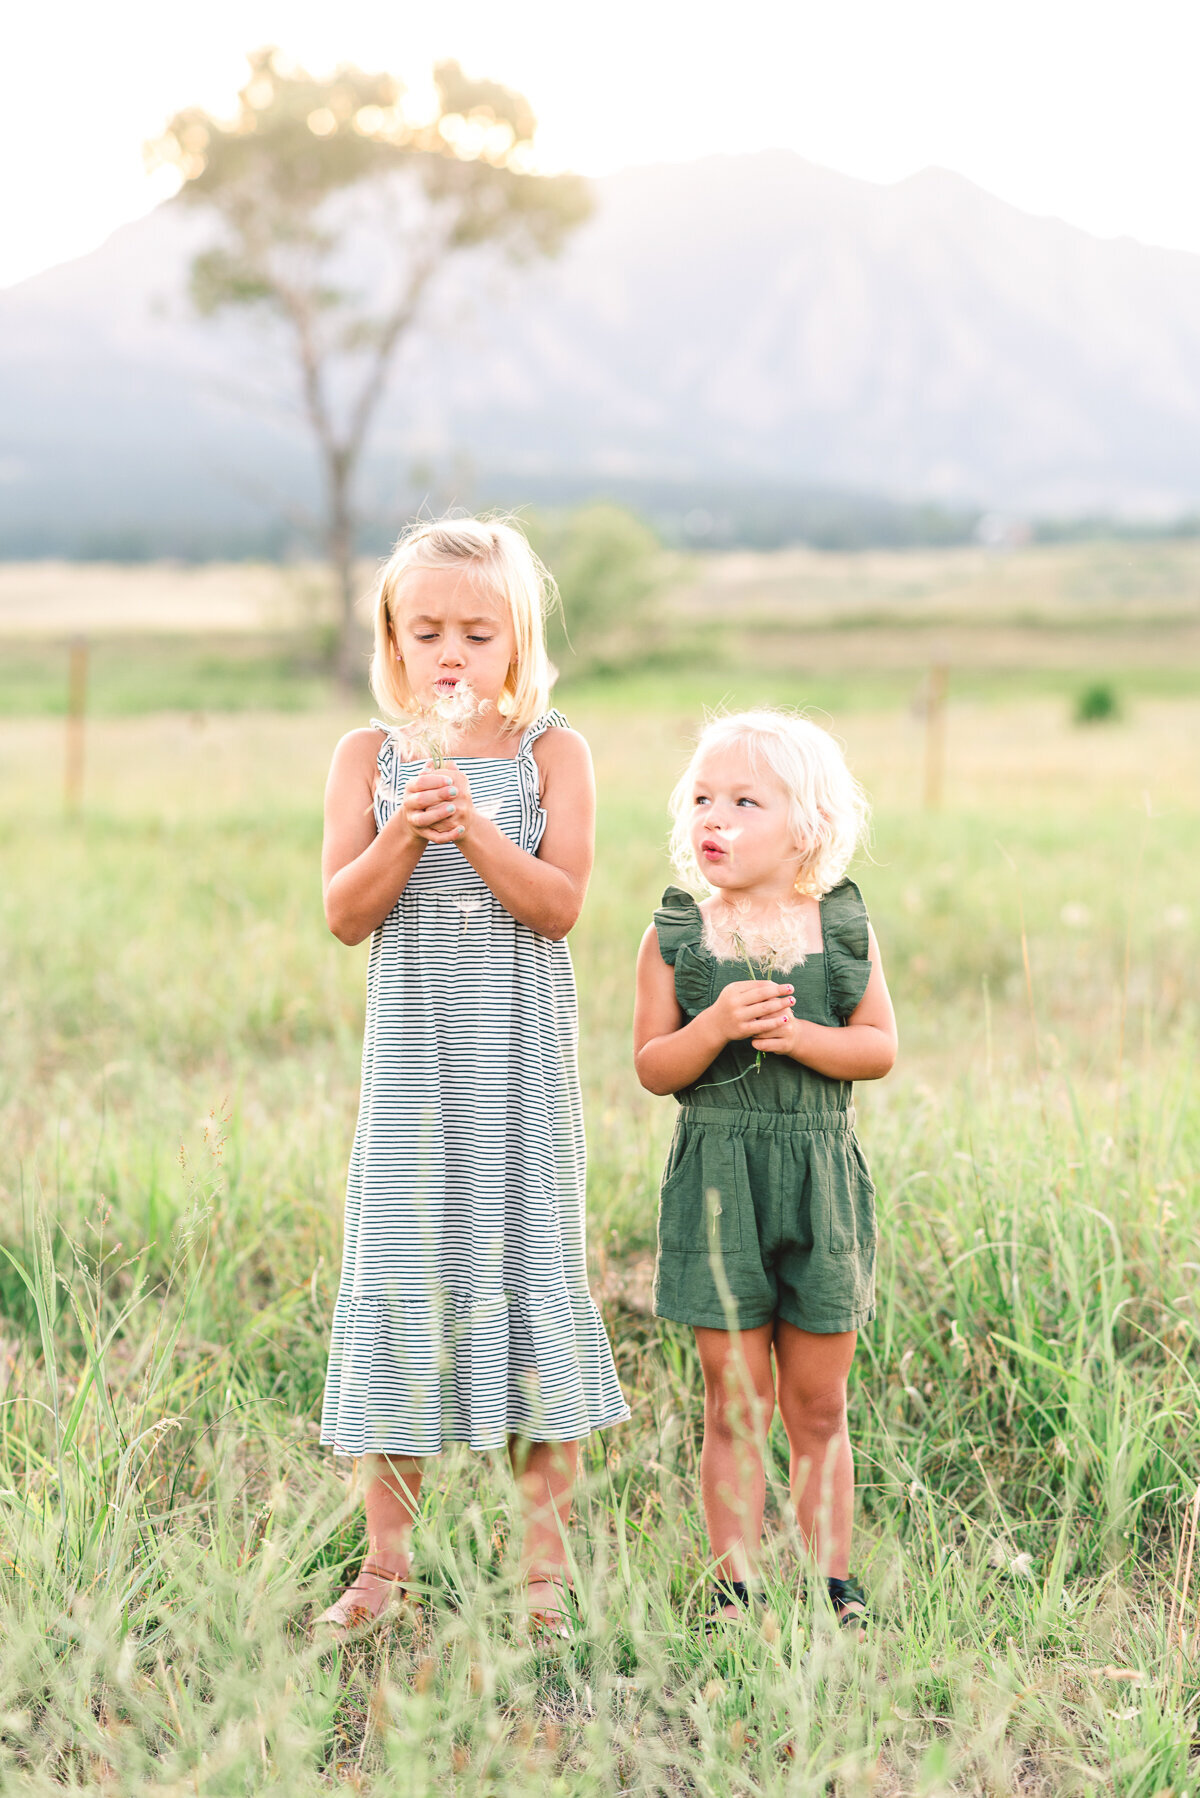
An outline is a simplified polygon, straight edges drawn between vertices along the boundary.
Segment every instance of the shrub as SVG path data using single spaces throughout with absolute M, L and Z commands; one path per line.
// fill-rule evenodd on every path
M 1120 716 L 1120 705 L 1116 691 L 1110 683 L 1100 682 L 1089 685 L 1080 692 L 1076 700 L 1074 717 L 1077 724 L 1086 724 L 1113 721 Z
M 544 515 L 528 522 L 530 539 L 557 579 L 563 613 L 548 620 L 548 640 L 552 657 L 566 672 L 616 670 L 639 659 L 653 630 L 654 601 L 662 583 L 664 562 L 661 546 L 653 531 L 632 513 L 610 503 L 594 503 L 565 514 Z

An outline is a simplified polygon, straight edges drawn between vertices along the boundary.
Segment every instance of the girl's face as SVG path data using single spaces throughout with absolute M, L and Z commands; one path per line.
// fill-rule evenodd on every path
M 404 577 L 393 615 L 393 636 L 417 705 L 424 707 L 451 697 L 461 685 L 468 685 L 477 700 L 495 703 L 502 693 L 515 655 L 515 634 L 508 606 L 474 586 L 469 569 L 457 567 L 414 568 Z
M 761 758 L 755 766 L 745 748 L 732 743 L 702 752 L 693 771 L 689 828 L 691 844 L 700 870 L 713 887 L 728 892 L 782 897 L 792 893 L 801 858 L 789 834 L 789 793 Z

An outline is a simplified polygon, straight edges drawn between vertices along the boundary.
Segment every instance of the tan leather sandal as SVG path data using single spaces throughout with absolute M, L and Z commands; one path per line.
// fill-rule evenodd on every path
M 363 1562 L 355 1579 L 336 1601 L 315 1619 L 315 1624 L 340 1636 L 362 1633 L 385 1622 L 389 1616 L 403 1609 L 412 1600 L 407 1584 L 409 1574 L 399 1574 L 383 1568 L 368 1558 Z M 364 1575 L 389 1587 L 377 1609 L 372 1609 L 356 1592 Z
M 574 1589 L 565 1576 L 541 1572 L 526 1579 L 526 1595 L 533 1586 L 548 1586 L 561 1594 L 565 1602 L 559 1606 L 546 1603 L 529 1605 L 524 1615 L 531 1637 L 538 1642 L 566 1641 L 571 1639 L 575 1620 Z

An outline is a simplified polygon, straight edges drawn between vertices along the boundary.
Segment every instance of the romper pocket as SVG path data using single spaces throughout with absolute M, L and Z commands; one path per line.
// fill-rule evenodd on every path
M 742 1245 L 742 1211 L 749 1202 L 749 1184 L 742 1141 L 736 1131 L 724 1131 L 708 1125 L 689 1124 L 681 1117 L 677 1122 L 660 1193 L 659 1246 L 674 1253 L 708 1254 L 718 1247 L 723 1257 L 738 1253 Z
M 848 1255 L 874 1246 L 876 1235 L 874 1196 L 875 1190 L 861 1149 L 853 1135 L 837 1139 L 826 1139 L 829 1146 L 821 1176 L 828 1219 L 830 1254 Z

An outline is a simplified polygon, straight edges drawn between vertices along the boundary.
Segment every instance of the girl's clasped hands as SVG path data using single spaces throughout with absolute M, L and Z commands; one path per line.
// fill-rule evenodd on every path
M 794 987 L 763 980 L 744 980 L 725 986 L 712 1005 L 714 1020 L 727 1042 L 748 1040 L 756 1051 L 792 1054 Z
M 475 814 L 468 780 L 452 761 L 445 761 L 440 767 L 427 769 L 410 780 L 405 789 L 401 810 L 414 836 L 433 844 L 453 843 L 465 837 Z

